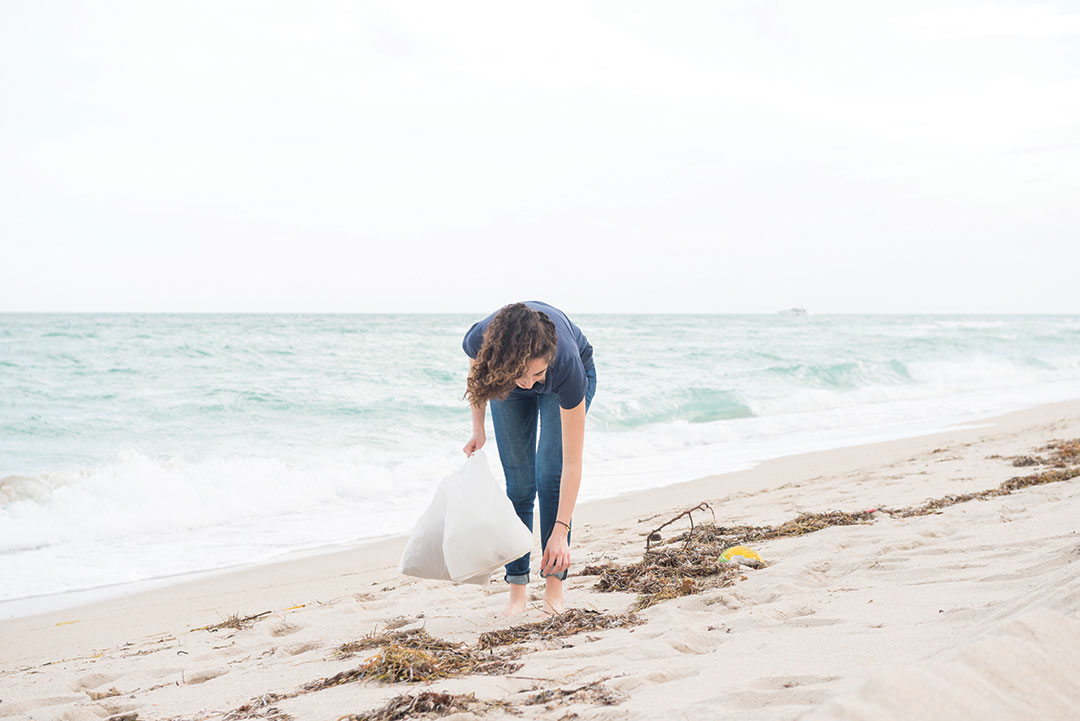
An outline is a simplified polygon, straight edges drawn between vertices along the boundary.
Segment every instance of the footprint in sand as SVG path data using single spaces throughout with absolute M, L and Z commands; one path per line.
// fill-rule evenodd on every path
M 762 677 L 750 683 L 748 688 L 738 690 L 715 699 L 713 703 L 723 706 L 746 709 L 759 709 L 772 706 L 805 705 L 816 705 L 824 702 L 834 695 L 834 690 L 827 688 L 811 688 L 837 680 L 838 676 L 791 675 L 785 676 Z
M 648 674 L 645 678 L 648 681 L 657 684 L 667 683 L 684 679 L 699 675 L 701 671 L 695 668 L 686 667 L 680 668 L 676 667 Z
M 750 687 L 765 690 L 777 690 L 808 686 L 831 682 L 837 680 L 839 676 L 793 675 L 781 676 L 761 677 L 750 684 Z
M 288 656 L 295 656 L 320 648 L 319 644 L 315 642 L 308 642 L 292 644 L 282 647 L 281 653 Z
M 843 619 L 831 618 L 825 618 L 813 616 L 805 616 L 791 619 L 786 623 L 787 626 L 798 627 L 815 627 L 836 625 L 842 623 Z
M 833 690 L 826 688 L 811 688 L 789 687 L 775 690 L 741 690 L 730 693 L 716 699 L 715 703 L 721 706 L 729 706 L 737 709 L 758 710 L 766 707 L 799 705 L 814 706 L 824 703 L 835 695 Z
M 228 673 L 228 669 L 220 668 L 211 668 L 209 669 L 204 669 L 184 674 L 184 683 L 188 685 L 200 684 L 213 679 L 224 675 Z
M 97 701 L 114 697 L 120 696 L 121 692 L 114 686 L 104 690 L 87 690 L 86 692 L 91 700 Z
M 75 692 L 89 692 L 92 690 L 100 690 L 99 688 L 114 681 L 120 677 L 120 675 L 99 673 L 93 673 L 77 678 L 71 685 L 71 690 Z
M 99 709 L 108 718 L 122 717 L 123 714 L 134 711 L 140 707 L 139 704 L 125 703 L 121 704 L 117 703 L 108 703 L 104 704 L 99 704 Z M 130 717 L 136 719 L 137 714 Z
M 679 653 L 693 655 L 703 655 L 716 651 L 718 647 L 724 643 L 727 639 L 715 634 L 708 634 L 695 630 L 667 632 L 662 638 L 668 646 Z
M 269 627 L 269 634 L 273 637 L 278 637 L 290 635 L 302 629 L 302 626 L 293 624 L 286 621 Z
M 711 648 L 703 648 L 691 646 L 691 645 L 681 641 L 675 640 L 671 640 L 667 643 L 672 649 L 680 653 L 694 655 L 702 655 L 714 650 Z

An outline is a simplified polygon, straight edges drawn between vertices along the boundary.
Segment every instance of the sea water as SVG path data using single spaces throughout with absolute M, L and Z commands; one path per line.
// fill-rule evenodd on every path
M 467 364 L 460 339 L 482 312 L 463 315 L 176 315 L 0 314 L 0 602 L 263 561 L 301 551 L 408 531 L 427 504 L 437 483 L 465 460 L 461 449 L 472 434 L 469 408 L 463 397 Z M 583 315 L 568 310 L 594 346 L 598 381 L 587 424 L 581 500 L 594 500 L 750 466 L 781 455 L 925 433 L 993 414 L 1080 396 L 1080 316 L 684 315 Z M 489 413 L 487 447 L 496 473 L 501 473 Z

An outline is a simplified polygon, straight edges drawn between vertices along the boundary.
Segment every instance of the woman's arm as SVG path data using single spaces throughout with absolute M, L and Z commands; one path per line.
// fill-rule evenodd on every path
M 473 431 L 472 436 L 463 448 L 464 453 L 469 456 L 476 451 L 481 449 L 486 441 L 485 425 L 486 405 L 486 401 L 479 406 L 471 405 L 472 425 Z M 470 373 L 472 367 L 475 363 L 475 359 L 470 359 Z
M 574 409 L 560 409 L 562 436 L 563 462 L 557 520 L 567 524 L 571 522 L 581 482 L 586 405 L 584 398 Z M 541 570 L 546 573 L 566 571 L 570 563 L 570 555 L 567 540 L 568 528 L 561 523 L 556 523 L 541 562 Z
M 579 405 L 570 410 L 560 409 L 562 436 L 563 464 L 560 485 L 560 498 L 557 519 L 569 523 L 572 518 L 580 486 L 582 473 L 582 461 L 586 412 L 586 405 L 584 399 Z M 559 526 L 565 531 L 565 527 Z

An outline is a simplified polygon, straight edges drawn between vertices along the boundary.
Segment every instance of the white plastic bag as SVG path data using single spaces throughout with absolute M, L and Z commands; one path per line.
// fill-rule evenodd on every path
M 445 512 L 446 506 L 445 483 L 440 483 L 430 504 L 418 521 L 408 540 L 399 563 L 399 571 L 406 575 L 441 580 L 450 580 L 442 550 Z M 477 582 L 486 582 L 486 578 Z
M 470 583 L 485 584 L 493 571 L 506 563 L 523 555 L 532 548 L 532 535 L 516 514 L 504 490 L 492 475 L 484 452 L 477 452 L 458 470 L 440 483 L 431 502 L 417 523 L 405 547 L 399 565 L 399 571 L 404 574 L 424 578 Z
M 446 565 L 451 578 L 456 581 L 462 581 L 479 574 L 487 576 L 508 562 L 520 557 L 532 549 L 533 541 L 532 533 L 519 519 L 503 487 L 491 473 L 486 456 L 481 450 L 472 455 L 459 472 L 446 479 L 446 510 L 443 549 Z

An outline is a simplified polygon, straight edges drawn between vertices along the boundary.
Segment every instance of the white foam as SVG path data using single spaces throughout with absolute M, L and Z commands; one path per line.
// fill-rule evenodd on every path
M 449 450 L 393 463 L 360 446 L 298 465 L 271 458 L 154 459 L 135 452 L 124 453 L 105 467 L 48 475 L 47 483 L 34 479 L 9 481 L 7 492 L 18 497 L 0 508 L 0 576 L 6 579 L 0 599 L 87 588 L 267 559 L 298 549 L 370 537 L 407 529 L 413 521 L 416 503 L 425 503 L 429 490 L 459 459 Z

